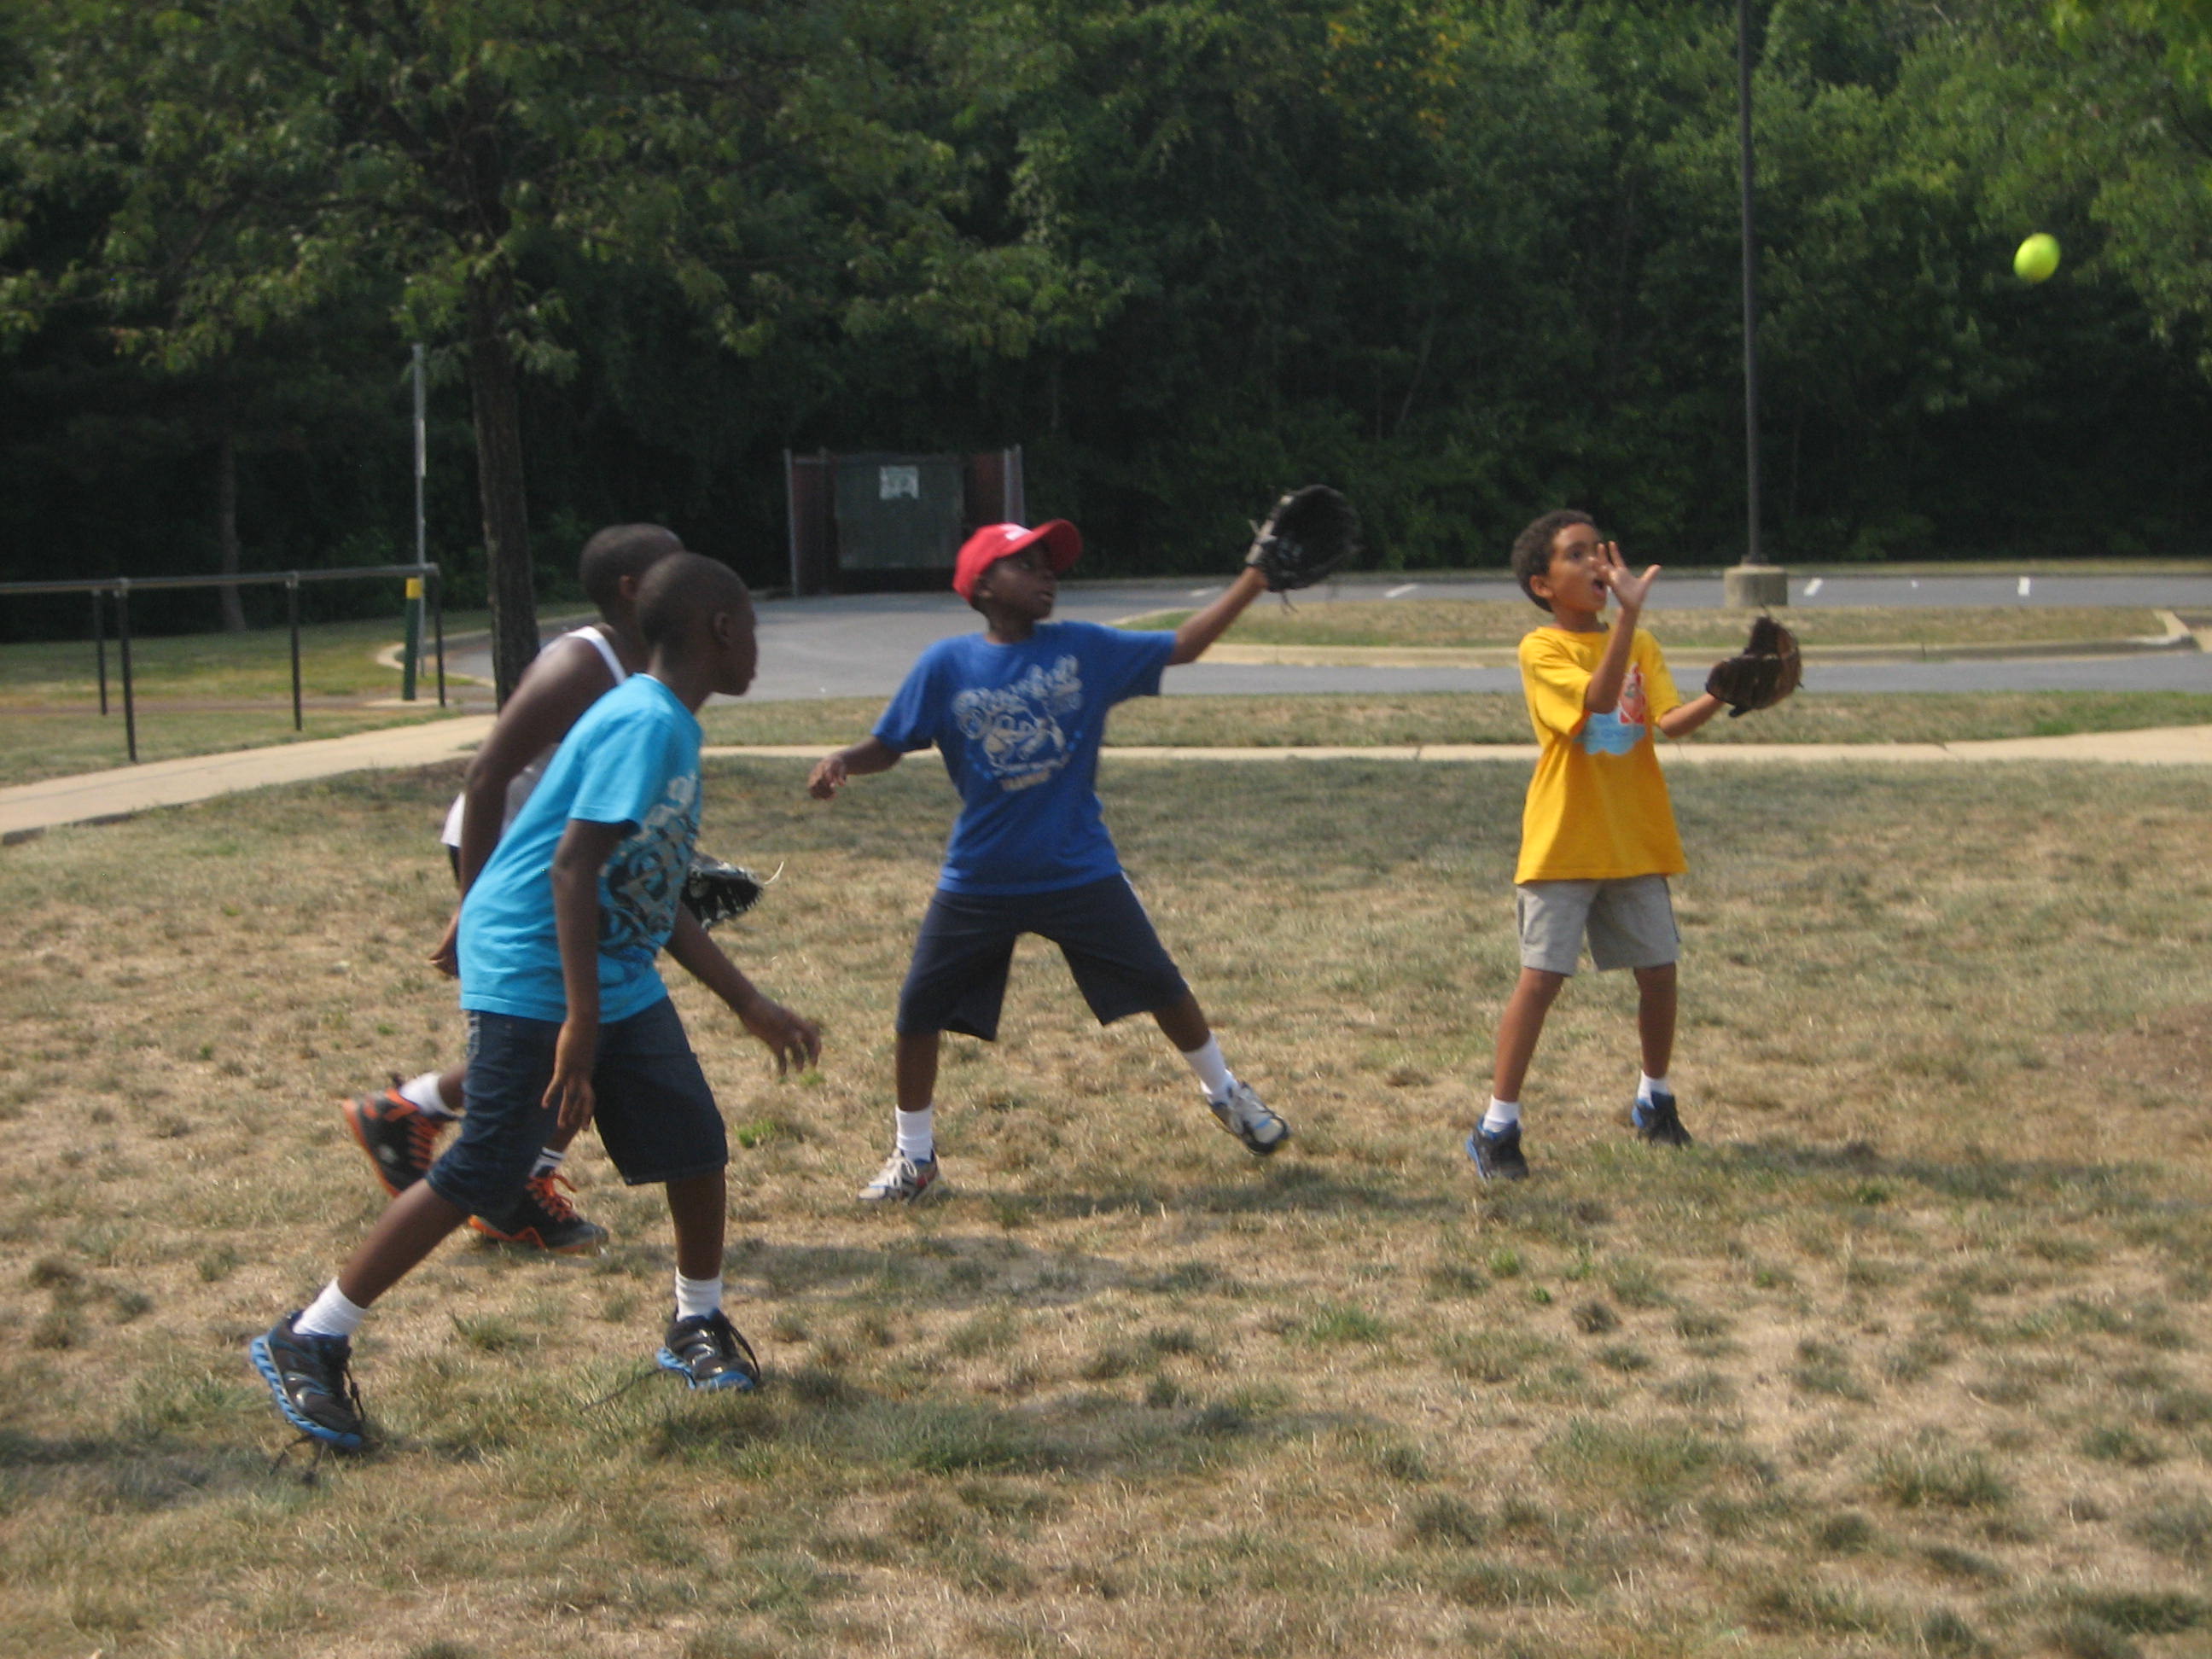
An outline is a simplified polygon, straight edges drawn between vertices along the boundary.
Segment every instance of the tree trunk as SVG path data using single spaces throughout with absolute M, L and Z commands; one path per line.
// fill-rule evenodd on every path
M 240 569 L 240 549 L 237 531 L 237 478 L 234 434 L 228 419 L 224 420 L 219 434 L 217 464 L 217 524 L 220 571 L 224 575 L 235 576 Z M 219 590 L 222 628 L 229 633 L 241 633 L 246 629 L 238 586 L 228 584 Z
M 538 651 L 532 564 L 529 544 L 519 401 L 518 370 L 501 326 L 510 309 L 511 286 L 502 272 L 471 283 L 468 373 L 471 395 L 490 609 L 495 696 L 502 706 Z

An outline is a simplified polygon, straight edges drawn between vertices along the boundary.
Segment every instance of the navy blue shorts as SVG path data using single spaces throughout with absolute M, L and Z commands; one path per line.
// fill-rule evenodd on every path
M 1078 887 L 1023 895 L 976 895 L 937 890 L 922 924 L 899 1003 L 896 1030 L 903 1036 L 949 1030 L 994 1041 L 1012 950 L 1022 933 L 1036 933 L 1058 945 L 1089 1007 L 1102 1024 L 1172 1006 L 1189 992 L 1125 875 L 1116 875 Z
M 592 1081 L 596 1101 L 593 1125 L 617 1170 L 630 1186 L 665 1182 L 719 1170 L 728 1160 L 723 1121 L 671 1000 L 665 999 L 635 1016 L 601 1026 Z M 520 1196 L 538 1155 L 555 1131 L 556 1115 L 542 1103 L 552 1075 L 560 1023 L 471 1010 L 465 1112 L 459 1139 L 430 1167 L 424 1178 L 441 1198 L 474 1214 L 500 1214 Z

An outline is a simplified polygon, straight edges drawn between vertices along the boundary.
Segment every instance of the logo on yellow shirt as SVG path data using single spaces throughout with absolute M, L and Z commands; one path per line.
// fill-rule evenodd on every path
M 1644 737 L 1649 716 L 1649 704 L 1640 666 L 1630 666 L 1616 709 L 1611 713 L 1591 714 L 1584 722 L 1577 740 L 1585 752 L 1594 755 L 1627 755 Z

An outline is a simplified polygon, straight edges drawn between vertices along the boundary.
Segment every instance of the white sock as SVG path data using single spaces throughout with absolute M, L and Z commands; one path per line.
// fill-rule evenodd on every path
M 1182 1052 L 1182 1056 L 1199 1080 L 1208 1099 L 1214 1102 L 1224 1099 L 1235 1086 L 1237 1080 L 1224 1060 L 1217 1038 L 1210 1034 L 1207 1042 L 1199 1048 Z
M 294 1322 L 294 1330 L 306 1334 L 349 1339 L 356 1334 L 368 1310 L 353 1303 L 343 1294 L 335 1278 Z
M 542 1150 L 532 1169 L 531 1178 L 534 1180 L 560 1169 L 565 1160 L 565 1152 L 548 1147 Z
M 896 1110 L 897 1151 L 915 1163 L 928 1162 L 934 1156 L 933 1103 L 916 1112 Z
M 675 1275 L 675 1292 L 678 1317 L 682 1319 L 711 1315 L 720 1310 L 723 1298 L 723 1279 L 720 1277 L 695 1279 L 685 1277 L 679 1269 Z
M 1518 1124 L 1520 1118 L 1519 1103 L 1502 1101 L 1492 1096 L 1480 1126 L 1484 1133 L 1495 1133 Z
M 398 1093 L 428 1115 L 437 1118 L 453 1118 L 459 1114 L 445 1102 L 439 1084 L 440 1073 L 430 1071 L 399 1086 Z
M 1673 1092 L 1669 1080 L 1664 1076 L 1656 1078 L 1647 1074 L 1642 1074 L 1637 1097 L 1641 1101 L 1650 1101 L 1656 1094 L 1669 1094 Z

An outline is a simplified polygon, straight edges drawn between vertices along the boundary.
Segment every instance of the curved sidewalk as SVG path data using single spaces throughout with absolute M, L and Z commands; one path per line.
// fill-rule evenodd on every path
M 458 758 L 482 742 L 493 720 L 486 714 L 305 743 L 166 761 L 0 789 L 0 839 L 15 841 L 51 827 L 117 820 L 149 809 L 186 804 L 245 790 L 376 769 L 409 769 Z M 1940 744 L 1667 744 L 1661 753 L 1668 764 L 1754 763 L 1926 763 L 2021 761 L 2175 766 L 2212 765 L 2212 725 Z M 1360 761 L 1422 763 L 1531 763 L 1537 752 L 1533 744 L 1277 748 L 1241 747 L 1171 748 L 1109 746 L 1103 753 L 1110 763 Z M 811 760 L 830 745 L 709 745 L 707 757 Z

